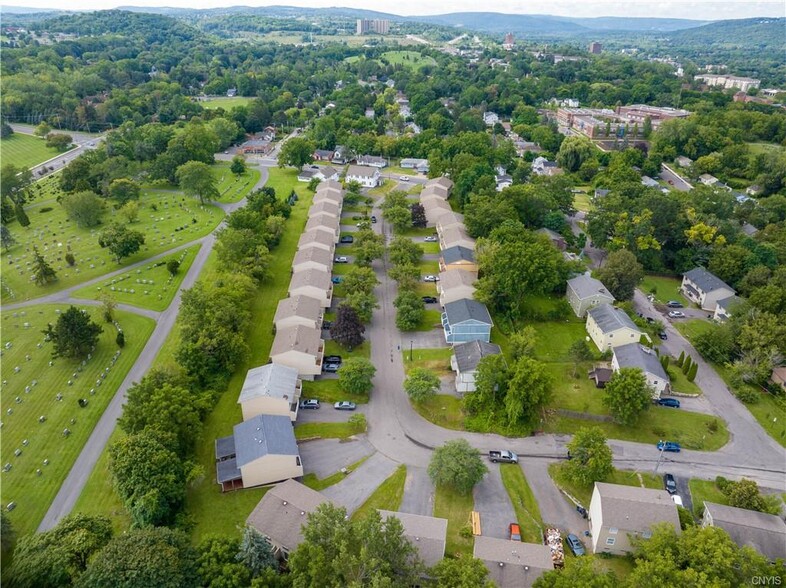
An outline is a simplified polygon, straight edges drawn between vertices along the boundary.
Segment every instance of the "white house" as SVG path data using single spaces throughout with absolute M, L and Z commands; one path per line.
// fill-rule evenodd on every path
M 740 297 L 733 295 L 717 301 L 713 316 L 713 320 L 717 322 L 722 323 L 732 316 L 732 309 L 743 301 Z
M 587 311 L 586 330 L 600 351 L 603 351 L 631 343 L 638 343 L 644 334 L 623 310 L 608 304 L 601 304 L 591 308 Z
M 298 405 L 302 389 L 302 384 L 296 369 L 274 363 L 269 364 L 249 369 L 238 399 L 243 415 L 243 420 L 246 421 L 260 414 L 281 415 L 288 416 L 293 423 L 297 419 Z
M 613 348 L 612 368 L 615 373 L 622 368 L 633 368 L 640 369 L 644 374 L 646 381 L 652 392 L 653 400 L 658 400 L 663 393 L 670 393 L 669 377 L 660 362 L 658 357 L 653 350 L 638 343 L 630 343 Z
M 482 358 L 491 355 L 497 355 L 501 353 L 500 347 L 495 344 L 476 340 L 463 343 L 456 344 L 453 349 L 453 354 L 451 357 L 451 367 L 456 374 L 456 379 L 455 384 L 457 392 L 464 393 L 475 391 L 475 378 L 477 371 L 478 364 Z
M 380 181 L 380 173 L 379 168 L 367 166 L 355 165 L 350 165 L 345 176 L 345 181 L 348 182 L 356 181 L 362 186 L 368 188 L 373 188 L 379 185 Z
M 331 166 L 323 166 L 314 171 L 314 176 L 322 181 L 326 181 L 330 180 L 334 181 L 338 181 L 340 175 L 338 170 L 337 170 Z
M 356 163 L 361 166 L 367 166 L 376 168 L 381 169 L 387 166 L 387 161 L 384 157 L 369 155 L 364 155 L 356 157 Z
M 714 312 L 718 301 L 728 298 L 737 293 L 734 289 L 712 273 L 701 267 L 697 267 L 683 274 L 681 290 L 685 296 L 698 305 L 704 310 Z
M 483 112 L 483 120 L 486 126 L 493 126 L 500 121 L 499 116 L 495 112 L 489 111 Z
M 567 281 L 567 285 L 566 296 L 577 317 L 584 317 L 588 309 L 603 304 L 611 304 L 616 300 L 613 296 L 600 281 L 594 278 L 588 273 L 574 277 Z
M 715 526 L 724 529 L 739 547 L 751 547 L 772 561 L 779 559 L 786 559 L 786 524 L 780 516 L 705 501 L 702 526 Z
M 407 169 L 414 169 L 418 171 L 418 172 L 427 173 L 429 169 L 429 163 L 427 159 L 408 158 L 404 158 L 400 160 L 400 167 Z

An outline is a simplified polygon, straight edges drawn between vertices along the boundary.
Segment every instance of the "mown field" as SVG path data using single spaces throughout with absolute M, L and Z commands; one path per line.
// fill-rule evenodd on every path
M 12 164 L 18 167 L 30 168 L 50 159 L 61 153 L 57 149 L 46 147 L 45 140 L 35 136 L 15 132 L 9 137 L 0 140 L 0 161 L 4 164 Z

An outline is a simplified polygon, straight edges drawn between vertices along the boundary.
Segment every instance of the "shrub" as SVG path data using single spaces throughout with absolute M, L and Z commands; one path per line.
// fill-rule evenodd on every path
M 734 393 L 737 398 L 744 403 L 749 404 L 756 404 L 759 400 L 759 394 L 754 390 L 747 386 L 742 385 L 739 387 L 734 389 Z
M 123 348 L 125 345 L 125 338 L 124 333 L 123 331 L 119 331 L 116 338 L 116 342 L 118 346 L 118 347 Z
M 180 266 L 180 261 L 176 260 L 177 259 L 173 259 L 166 262 L 167 271 L 173 276 L 177 274 Z
M 362 413 L 354 413 L 348 420 L 349 424 L 353 426 L 358 432 L 364 432 L 367 427 L 367 423 L 366 416 Z
M 64 258 L 65 260 L 69 266 L 74 266 L 75 264 L 75 258 L 73 254 L 74 253 L 69 252 L 65 254 Z
M 696 363 L 693 363 L 688 373 L 687 378 L 689 382 L 693 382 L 697 374 L 698 366 Z
M 714 419 L 707 424 L 708 430 L 712 433 L 714 433 L 718 431 L 719 426 L 718 421 L 717 419 Z
M 721 492 L 725 494 L 728 492 L 730 483 L 729 480 L 722 476 L 717 476 L 715 480 L 716 485 Z
M 676 365 L 681 368 L 682 368 L 683 365 L 685 360 L 685 355 L 684 351 L 681 351 L 680 355 L 676 362 Z
M 690 369 L 692 364 L 692 360 L 690 356 L 687 356 L 682 366 L 682 372 L 687 375 Z
M 51 207 L 43 207 L 38 210 L 39 213 L 46 213 L 51 211 L 54 209 Z

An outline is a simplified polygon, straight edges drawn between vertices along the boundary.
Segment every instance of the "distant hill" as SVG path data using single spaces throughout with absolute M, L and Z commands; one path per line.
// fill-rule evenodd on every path
M 786 41 L 786 18 L 753 18 L 749 19 L 718 21 L 696 28 L 674 32 L 668 36 L 671 41 L 678 44 L 709 48 L 713 46 L 717 46 L 729 49 L 736 48 L 743 49 L 747 48 L 770 49 L 778 51 L 782 59 Z
M 33 8 L 17 6 L 0 6 L 0 13 L 6 14 L 33 14 L 49 12 L 62 12 L 62 9 L 38 8 Z

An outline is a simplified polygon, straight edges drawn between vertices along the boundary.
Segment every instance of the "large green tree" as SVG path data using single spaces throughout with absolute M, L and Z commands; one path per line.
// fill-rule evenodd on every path
M 442 485 L 452 488 L 461 494 L 468 494 L 478 482 L 480 482 L 488 470 L 479 453 L 475 448 L 471 447 L 465 439 L 458 439 L 448 442 L 434 450 L 428 469 L 429 476 L 436 485 Z
M 315 149 L 315 144 L 311 141 L 304 138 L 294 137 L 289 139 L 284 143 L 279 152 L 278 161 L 279 167 L 291 166 L 299 169 L 303 166 L 312 162 Z
M 512 426 L 521 423 L 534 421 L 540 409 L 546 405 L 552 396 L 552 380 L 546 368 L 545 364 L 529 357 L 520 357 L 512 366 L 509 373 L 510 380 L 505 397 L 505 411 L 508 425 Z
M 178 167 L 175 174 L 179 185 L 186 195 L 199 198 L 200 202 L 204 204 L 206 200 L 217 199 L 220 195 L 216 185 L 217 181 L 209 165 L 200 161 L 189 161 Z
M 272 258 L 265 239 L 267 233 L 263 230 L 237 229 L 230 226 L 222 229 L 218 232 L 215 249 L 221 271 L 238 273 L 249 276 L 258 284 L 270 276 L 270 265 Z
M 53 357 L 64 357 L 74 359 L 85 358 L 97 344 L 99 336 L 104 330 L 101 326 L 92 321 L 87 311 L 79 309 L 71 305 L 67 310 L 59 315 L 54 327 L 49 322 L 47 329 L 43 331 L 48 341 L 53 342 Z
M 243 529 L 242 535 L 238 551 L 236 555 L 236 560 L 244 564 L 254 578 L 263 574 L 267 570 L 275 570 L 277 567 L 277 561 L 274 554 L 272 546 L 265 536 L 260 533 L 257 529 L 247 524 Z
M 251 575 L 250 571 L 237 557 L 240 547 L 240 542 L 239 538 L 215 534 L 211 534 L 204 537 L 197 547 L 197 558 L 196 562 L 198 575 L 201 581 L 199 585 L 208 588 L 246 588 L 250 585 Z
M 590 139 L 579 135 L 566 137 L 563 141 L 557 154 L 557 164 L 568 172 L 574 172 L 578 170 L 584 162 L 597 153 L 597 149 Z
M 105 209 L 105 201 L 92 191 L 83 191 L 70 194 L 66 194 L 60 201 L 69 219 L 73 221 L 81 228 L 89 228 L 99 225 Z
M 369 266 L 374 259 L 380 259 L 385 253 L 384 236 L 376 233 L 369 228 L 363 228 L 355 233 L 354 237 L 355 263 L 361 266 Z
M 16 166 L 10 163 L 4 163 L 0 169 L 0 196 L 9 198 L 14 203 L 24 204 L 26 197 L 26 192 L 32 181 L 32 175 L 29 169 Z
M 433 372 L 426 368 L 418 367 L 411 369 L 403 384 L 404 389 L 412 401 L 416 403 L 421 403 L 433 397 L 439 389 L 440 385 L 439 377 Z
M 597 271 L 597 277 L 617 300 L 629 300 L 633 298 L 634 290 L 644 276 L 643 268 L 634 254 L 627 250 L 622 249 L 610 253 L 602 266 Z
M 606 442 L 606 438 L 601 429 L 597 427 L 583 427 L 574 433 L 573 437 L 567 446 L 571 459 L 564 464 L 564 470 L 567 476 L 577 484 L 584 486 L 589 486 L 596 482 L 605 480 L 613 471 L 613 458 L 611 450 Z
M 355 309 L 347 304 L 343 303 L 338 308 L 336 314 L 336 318 L 331 327 L 330 332 L 332 339 L 349 350 L 363 343 L 365 328 Z
M 43 286 L 58 279 L 57 278 L 56 272 L 41 254 L 35 245 L 33 247 L 33 259 L 31 268 L 33 280 L 38 286 Z
M 492 588 L 496 585 L 488 577 L 488 569 L 482 560 L 464 554 L 457 557 L 446 557 L 439 561 L 431 570 L 431 574 L 436 580 L 436 588 Z
M 114 223 L 99 235 L 98 244 L 103 248 L 107 248 L 113 255 L 117 263 L 120 263 L 124 257 L 130 256 L 138 252 L 145 241 L 145 234 L 117 223 Z
M 411 331 L 418 327 L 422 319 L 424 311 L 424 304 L 422 299 L 417 292 L 409 288 L 400 288 L 399 293 L 394 301 L 394 305 L 397 311 L 396 318 L 396 325 L 399 330 L 406 331 Z M 405 265 L 398 268 L 410 267 Z
M 369 393 L 373 387 L 372 380 L 376 373 L 376 369 L 372 363 L 367 359 L 363 358 L 349 358 L 343 362 L 339 375 L 339 388 L 344 392 L 351 394 L 361 395 Z
M 607 384 L 604 391 L 603 403 L 609 410 L 615 421 L 623 425 L 628 426 L 635 424 L 643 414 L 652 404 L 652 392 L 647 383 L 644 373 L 638 368 L 622 368 L 615 373 Z
M 617 588 L 621 585 L 614 572 L 605 570 L 598 559 L 590 557 L 576 557 L 574 558 L 567 558 L 565 567 L 544 573 L 533 583 L 533 588 L 573 588 L 577 587 L 588 588 Z
M 388 247 L 388 257 L 391 263 L 395 265 L 411 264 L 416 265 L 420 262 L 423 256 L 424 252 L 422 247 L 407 237 L 401 236 L 396 236 L 391 242 Z
M 117 201 L 118 203 L 123 204 L 131 200 L 138 200 L 140 196 L 141 190 L 139 184 L 127 178 L 120 178 L 112 181 L 109 185 L 108 191 L 109 197 Z

